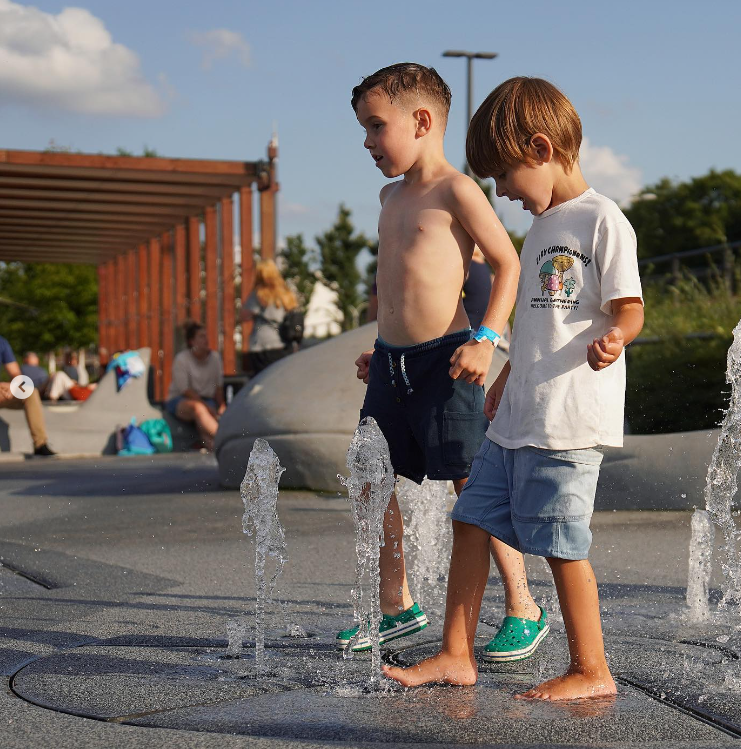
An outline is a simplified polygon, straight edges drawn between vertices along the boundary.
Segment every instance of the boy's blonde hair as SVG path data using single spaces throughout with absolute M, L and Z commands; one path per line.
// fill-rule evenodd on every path
M 272 305 L 282 308 L 287 311 L 295 309 L 298 305 L 296 297 L 287 285 L 275 263 L 271 258 L 255 263 L 255 292 L 259 303 L 263 308 Z
M 500 175 L 509 166 L 519 163 L 535 163 L 529 150 L 531 137 L 540 132 L 550 139 L 555 154 L 567 172 L 571 170 L 578 159 L 582 136 L 580 118 L 568 98 L 550 82 L 539 78 L 515 77 L 504 82 L 492 91 L 473 116 L 468 131 L 466 145 L 467 160 L 474 173 L 481 178 Z

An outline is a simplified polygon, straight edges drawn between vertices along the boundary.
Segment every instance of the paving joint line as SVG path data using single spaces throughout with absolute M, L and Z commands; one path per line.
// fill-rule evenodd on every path
M 679 702 L 665 696 L 652 687 L 648 687 L 628 678 L 619 676 L 614 676 L 615 680 L 624 685 L 629 686 L 645 694 L 649 697 L 660 703 L 668 706 L 724 733 L 737 739 L 741 738 L 741 727 L 726 720 L 709 715 L 695 708 L 685 705 L 680 704 Z

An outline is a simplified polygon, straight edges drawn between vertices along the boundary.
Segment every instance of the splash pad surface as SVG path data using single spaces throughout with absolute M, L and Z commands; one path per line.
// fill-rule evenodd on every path
M 58 746 L 170 746 L 175 747 L 378 746 L 381 741 L 402 746 L 508 745 L 513 746 L 640 746 L 715 747 L 738 742 L 741 700 L 733 681 L 741 673 L 739 632 L 726 623 L 686 624 L 679 615 L 684 605 L 690 531 L 690 513 L 596 513 L 592 559 L 600 583 L 608 655 L 620 685 L 616 701 L 560 705 L 515 701 L 511 695 L 562 669 L 567 659 L 563 627 L 554 616 L 554 629 L 535 659 L 507 668 L 483 668 L 479 685 L 473 689 L 427 688 L 415 692 L 365 693 L 370 655 L 346 661 L 334 647 L 334 634 L 353 620 L 349 594 L 353 581 L 354 536 L 346 497 L 282 491 L 277 507 L 286 532 L 288 559 L 266 617 L 267 675 L 259 682 L 251 672 L 254 634 L 247 631 L 242 659 L 220 659 L 227 647 L 225 623 L 254 608 L 256 592 L 249 567 L 251 540 L 240 532 L 241 503 L 237 492 L 219 490 L 213 463 L 163 460 L 58 463 L 6 470 L 0 504 L 2 522 L 0 584 L 0 665 L 12 691 L 0 695 L 4 748 L 29 747 L 29 735 L 46 736 Z M 425 656 L 440 639 L 439 617 L 421 634 L 398 641 L 383 656 L 407 663 Z M 500 582 L 492 576 L 484 600 L 483 619 L 497 626 L 502 610 Z M 549 606 L 553 585 L 536 559 L 528 559 L 534 595 Z M 290 624 L 302 625 L 309 638 L 284 638 Z M 483 646 L 496 629 L 481 623 L 478 646 Z M 710 580 L 711 608 L 717 604 L 719 578 Z

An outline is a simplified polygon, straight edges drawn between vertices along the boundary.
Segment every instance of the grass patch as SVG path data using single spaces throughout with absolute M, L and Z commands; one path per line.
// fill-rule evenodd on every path
M 662 342 L 631 346 L 627 353 L 628 382 L 626 396 L 626 415 L 632 434 L 652 434 L 712 428 L 720 425 L 731 389 L 725 381 L 727 351 L 732 341 L 732 331 L 741 318 L 741 297 L 731 291 L 717 273 L 713 273 L 706 282 L 701 282 L 686 272 L 676 284 L 648 286 L 644 291 L 646 321 L 640 338 L 660 338 Z M 711 334 L 713 338 L 701 339 L 686 338 L 694 334 Z M 741 289 L 741 278 L 737 266 L 735 288 Z

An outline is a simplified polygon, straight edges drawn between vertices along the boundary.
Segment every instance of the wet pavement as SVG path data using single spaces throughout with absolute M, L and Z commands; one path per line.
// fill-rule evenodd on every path
M 690 512 L 596 512 L 592 561 L 599 578 L 608 656 L 620 690 L 617 698 L 566 704 L 515 701 L 512 695 L 563 670 L 569 656 L 552 584 L 541 560 L 527 558 L 533 593 L 552 615 L 552 632 L 533 659 L 515 664 L 482 665 L 476 687 L 368 690 L 370 655 L 345 659 L 333 646 L 334 633 L 351 622 L 354 540 L 347 500 L 340 496 L 296 491 L 280 493 L 278 511 L 286 532 L 288 560 L 276 589 L 267 627 L 268 674 L 257 679 L 253 665 L 253 633 L 248 629 L 241 658 L 225 658 L 228 621 L 245 617 L 249 626 L 254 605 L 253 542 L 241 530 L 242 505 L 238 493 L 218 488 L 216 463 L 208 456 L 195 455 L 4 464 L 0 468 L 0 665 L 7 687 L 0 696 L 1 747 L 241 747 L 398 746 L 637 747 L 714 747 L 737 744 L 741 732 L 741 621 L 690 626 L 681 617 L 686 583 Z M 425 592 L 432 625 L 420 634 L 400 640 L 383 655 L 389 662 L 408 664 L 434 652 L 441 634 L 443 585 Z M 477 645 L 482 648 L 500 621 L 503 597 L 495 576 L 487 589 Z

